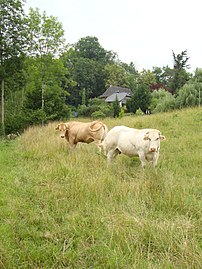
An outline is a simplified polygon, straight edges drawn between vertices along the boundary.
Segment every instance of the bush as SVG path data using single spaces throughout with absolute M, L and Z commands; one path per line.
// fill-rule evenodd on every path
M 78 112 L 78 116 L 81 117 L 81 116 L 86 117 L 90 117 L 90 108 L 85 105 L 79 105 L 77 112 Z
M 152 113 L 160 112 L 164 112 L 172 110 L 175 108 L 175 98 L 172 94 L 167 91 L 163 89 L 159 89 L 161 90 L 155 90 L 152 94 L 152 98 L 151 102 L 150 109 Z
M 137 110 L 135 114 L 138 116 L 144 115 L 144 114 L 140 108 L 138 109 Z
M 124 108 L 122 107 L 119 114 L 119 118 L 125 117 L 123 116 L 125 115 Z
M 91 116 L 93 119 L 101 119 L 105 118 L 105 114 L 101 111 L 96 111 L 92 113 Z
M 195 84 L 186 84 L 180 89 L 179 89 L 177 98 L 176 99 L 176 108 L 189 107 L 193 107 L 197 105 L 198 105 L 199 101 L 199 94 L 197 88 Z
M 78 108 L 78 114 L 79 116 L 88 117 L 95 117 L 95 116 L 100 114 L 101 115 L 105 115 L 101 117 L 109 117 L 113 116 L 113 107 L 109 105 L 104 101 L 100 99 L 96 98 L 92 99 L 90 99 L 89 102 L 88 106 L 84 105 L 80 105 Z M 95 113 L 96 111 L 97 113 L 97 114 Z

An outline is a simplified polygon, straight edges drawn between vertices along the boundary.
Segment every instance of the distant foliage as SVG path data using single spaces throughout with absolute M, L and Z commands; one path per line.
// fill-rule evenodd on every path
M 92 119 L 104 119 L 106 116 L 103 112 L 99 110 L 100 111 L 96 111 L 91 114 Z
M 118 99 L 117 100 L 117 96 L 116 99 L 113 103 L 113 114 L 114 118 L 119 117 L 119 112 L 120 114 L 121 110 Z
M 175 107 L 175 98 L 172 94 L 167 91 L 163 89 L 159 89 L 161 90 L 155 90 L 151 95 L 152 97 L 151 102 L 150 109 L 152 113 L 163 112 L 169 111 L 174 109 Z
M 125 113 L 124 108 L 122 107 L 119 113 L 119 118 L 120 118 L 124 117 Z
M 134 90 L 133 88 L 133 94 L 131 98 L 127 101 L 126 105 L 128 112 L 136 113 L 137 109 L 141 108 L 140 109 L 145 113 L 145 111 L 149 108 L 151 101 L 151 92 L 149 91 L 149 87 L 145 84 L 139 84 L 137 85 L 136 86 Z
M 144 115 L 144 114 L 140 108 L 138 110 L 137 108 L 136 114 L 137 116 L 141 116 Z
M 88 105 L 80 105 L 78 108 L 78 114 L 79 116 L 97 118 L 112 117 L 113 115 L 113 107 L 109 105 L 104 101 L 98 98 L 93 98 L 95 99 L 90 99 Z
M 199 93 L 195 84 L 186 84 L 179 90 L 178 95 L 176 99 L 176 106 L 177 108 L 188 107 L 193 107 L 198 105 L 199 103 Z
M 82 37 L 74 44 L 67 46 L 64 37 L 64 31 L 62 25 L 55 17 L 47 15 L 45 11 L 41 13 L 38 8 L 29 10 L 29 15 L 25 16 L 23 9 L 24 0 L 1 0 L 0 5 L 1 24 L 0 35 L 0 59 L 1 67 L 0 78 L 1 92 L 0 115 L 1 119 L 0 132 L 5 134 L 9 132 L 23 131 L 27 126 L 46 123 L 50 121 L 68 119 L 72 114 L 83 117 L 96 118 L 112 117 L 123 118 L 125 112 L 134 113 L 146 113 L 148 109 L 153 112 L 161 112 L 183 107 L 200 105 L 200 97 L 202 89 L 202 69 L 197 69 L 194 75 L 187 72 L 189 57 L 186 49 L 179 54 L 173 53 L 173 67 L 154 67 L 152 71 L 144 69 L 138 72 L 132 62 L 128 64 L 121 62 L 115 52 L 106 50 L 100 44 L 97 37 L 90 36 Z M 126 109 L 120 107 L 118 100 L 110 105 L 98 97 L 111 85 L 130 88 L 132 95 L 126 104 Z M 174 94 L 172 95 L 160 88 L 165 89 Z

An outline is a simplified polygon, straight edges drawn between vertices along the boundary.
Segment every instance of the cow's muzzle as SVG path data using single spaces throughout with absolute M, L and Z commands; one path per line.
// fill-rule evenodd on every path
M 156 152 L 157 149 L 155 148 L 149 148 L 149 152 Z
M 64 135 L 59 136 L 62 138 L 63 138 L 66 136 Z

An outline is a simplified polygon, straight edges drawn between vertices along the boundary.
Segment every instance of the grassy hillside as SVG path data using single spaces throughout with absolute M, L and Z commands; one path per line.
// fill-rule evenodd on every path
M 193 109 L 155 115 L 135 117 L 131 116 L 120 119 L 107 119 L 103 121 L 111 128 L 116 125 L 125 125 L 137 128 L 158 128 L 167 139 L 161 143 L 160 155 L 156 172 L 150 164 L 143 170 L 137 157 L 131 158 L 119 155 L 112 166 L 107 169 L 107 160 L 103 155 L 99 155 L 94 144 L 79 144 L 74 152 L 69 152 L 67 142 L 59 137 L 59 133 L 55 129 L 57 123 L 52 123 L 46 126 L 31 128 L 25 132 L 23 136 L 13 141 L 0 141 L 0 150 L 0 268 L 71 268 L 112 269 L 177 268 L 201 268 L 202 260 L 201 240 L 202 228 L 201 216 L 202 172 L 201 164 L 202 158 L 202 109 Z

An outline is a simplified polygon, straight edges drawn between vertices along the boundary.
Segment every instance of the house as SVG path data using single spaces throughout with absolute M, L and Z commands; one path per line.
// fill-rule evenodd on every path
M 132 91 L 130 89 L 126 88 L 119 87 L 115 86 L 110 86 L 103 94 L 98 97 L 102 99 L 103 99 L 108 103 L 113 103 L 117 99 L 121 107 L 123 107 L 126 103 L 127 100 L 130 99 L 131 95 L 132 95 Z

